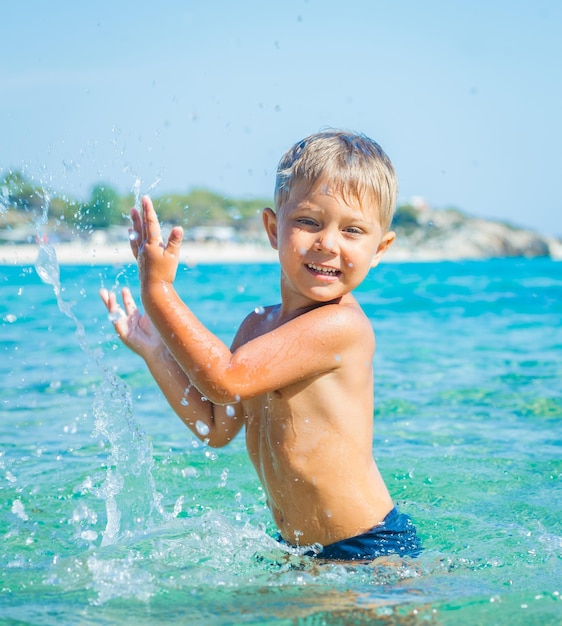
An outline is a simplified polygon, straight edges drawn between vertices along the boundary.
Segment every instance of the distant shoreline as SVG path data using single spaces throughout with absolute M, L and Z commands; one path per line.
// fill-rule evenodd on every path
M 185 242 L 182 247 L 181 262 L 187 264 L 254 263 L 277 262 L 277 251 L 258 244 L 206 243 L 197 243 Z M 121 265 L 135 262 L 128 242 L 100 244 L 64 243 L 53 243 L 59 265 Z M 0 245 L 0 266 L 7 266 L 34 265 L 39 251 L 39 244 Z
M 533 231 L 498 222 L 467 216 L 455 210 L 435 210 L 425 206 L 409 213 L 403 209 L 401 221 L 395 224 L 396 239 L 383 258 L 383 262 L 425 262 L 483 260 L 497 258 L 549 258 L 562 261 L 562 238 L 543 236 Z M 267 239 L 253 241 L 239 242 L 232 238 L 224 239 L 216 235 L 224 234 L 220 228 L 209 227 L 198 229 L 205 235 L 198 239 L 186 238 L 180 250 L 180 263 L 190 265 L 203 264 L 278 263 L 278 253 L 268 245 Z M 87 238 L 76 237 L 70 240 L 52 241 L 59 265 L 111 265 L 120 266 L 135 262 L 123 227 L 93 230 Z M 0 246 L 0 265 L 34 265 L 39 249 L 36 239 L 24 228 L 0 231 L 4 238 Z M 198 231 L 193 228 L 192 237 Z M 55 233 L 53 240 L 61 235 Z
M 215 242 L 202 243 L 184 242 L 181 255 L 180 262 L 187 265 L 210 264 L 263 263 L 278 263 L 277 251 L 260 244 L 219 243 Z M 98 244 L 74 242 L 76 243 L 53 243 L 59 265 L 111 265 L 118 266 L 135 262 L 128 243 L 122 242 Z M 435 248 L 429 249 L 414 248 L 396 243 L 389 250 L 382 260 L 388 262 L 426 262 L 476 260 L 485 260 L 491 258 L 502 258 L 495 255 L 463 255 L 459 249 L 457 254 Z M 35 264 L 39 250 L 39 244 L 9 244 L 0 246 L 0 266 L 26 266 Z

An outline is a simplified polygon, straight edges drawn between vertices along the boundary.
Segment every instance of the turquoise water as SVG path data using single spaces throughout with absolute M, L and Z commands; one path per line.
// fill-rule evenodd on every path
M 5 624 L 268 624 L 559 624 L 562 619 L 562 497 L 562 266 L 548 260 L 508 260 L 458 263 L 386 264 L 376 269 L 357 293 L 377 332 L 375 454 L 395 501 L 414 518 L 425 545 L 423 556 L 413 562 L 347 566 L 332 564 L 320 565 L 287 552 L 271 538 L 274 528 L 240 436 L 230 447 L 214 451 L 198 443 L 168 409 L 140 359 L 118 344 L 97 293 L 100 286 L 137 285 L 135 267 L 61 267 L 59 290 L 53 260 L 46 259 L 43 275 L 53 284 L 43 284 L 33 267 L 0 267 L 1 358 L 0 363 L 0 623 Z M 177 288 L 207 325 L 228 342 L 247 311 L 278 300 L 278 274 L 275 264 L 182 267 Z

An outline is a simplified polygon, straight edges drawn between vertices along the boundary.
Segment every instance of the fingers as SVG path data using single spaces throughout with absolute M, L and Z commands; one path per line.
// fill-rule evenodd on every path
M 107 289 L 103 288 L 101 290 L 100 288 L 99 294 L 102 300 L 106 306 L 107 308 L 108 303 L 109 293 Z
M 122 298 L 126 313 L 129 315 L 133 314 L 137 309 L 135 301 L 131 293 L 129 288 L 123 288 L 122 293 Z
M 161 231 L 159 222 L 150 197 L 147 195 L 142 197 L 142 213 L 133 206 L 130 213 L 133 225 L 129 232 L 129 237 L 131 249 L 135 258 L 138 258 L 139 251 L 145 243 L 162 243 Z
M 106 307 L 110 313 L 115 312 L 115 309 L 118 308 L 115 295 L 113 292 L 111 292 L 104 288 L 99 291 L 100 296 Z
M 129 331 L 129 326 L 128 317 L 117 302 L 116 295 L 115 293 L 104 289 L 100 290 L 100 295 L 105 303 L 109 313 L 108 318 L 112 323 L 117 334 L 123 342 L 127 344 Z
M 142 196 L 142 214 L 135 208 L 131 209 L 131 216 L 133 224 L 133 228 L 129 231 L 130 243 L 133 254 L 138 259 L 139 255 L 142 251 L 145 244 L 156 244 L 177 259 L 179 256 L 179 249 L 183 240 L 183 229 L 180 225 L 172 228 L 167 240 L 166 245 L 164 245 L 162 237 L 160 224 L 151 199 L 148 195 Z
M 159 222 L 151 200 L 149 196 L 143 196 L 142 201 L 143 216 L 142 223 L 143 229 L 142 233 L 144 241 L 148 243 L 161 242 L 161 234 Z
M 139 236 L 137 232 L 133 229 L 128 230 L 129 237 L 129 241 L 131 250 L 136 260 L 138 258 L 139 242 Z
M 140 213 L 136 207 L 132 207 L 130 213 L 133 224 L 133 230 L 138 234 L 139 238 L 142 236 L 142 219 Z
M 120 307 L 117 302 L 117 298 L 115 293 L 104 288 L 101 288 L 99 292 L 101 298 L 110 313 L 115 313 L 122 312 Z M 129 288 L 124 286 L 121 293 L 125 311 L 129 316 L 137 310 L 137 306 Z
M 176 255 L 179 253 L 179 247 L 181 246 L 183 239 L 183 227 L 177 226 L 173 227 L 169 234 L 167 243 L 166 247 L 166 251 L 171 252 Z
M 142 242 L 142 230 L 143 232 L 142 220 L 139 211 L 133 207 L 130 212 L 131 217 L 133 226 L 129 231 L 129 236 L 130 246 L 132 251 L 135 258 L 138 258 L 139 247 L 141 246 Z
M 108 318 L 118 330 L 119 334 L 121 335 L 119 323 L 126 315 L 117 302 L 116 295 L 115 293 L 106 289 L 100 289 L 99 294 L 109 313 Z M 133 307 L 132 312 L 136 308 L 132 297 L 129 292 L 129 308 L 132 304 Z

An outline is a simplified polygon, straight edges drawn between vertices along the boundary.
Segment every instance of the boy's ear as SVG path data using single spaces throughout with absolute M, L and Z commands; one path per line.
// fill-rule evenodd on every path
M 394 240 L 395 240 L 396 234 L 394 231 L 388 231 L 383 237 L 380 242 L 371 263 L 371 268 L 376 267 L 387 250 Z
M 271 208 L 265 208 L 263 211 L 262 217 L 265 229 L 271 245 L 273 249 L 278 250 L 277 225 L 277 217 Z

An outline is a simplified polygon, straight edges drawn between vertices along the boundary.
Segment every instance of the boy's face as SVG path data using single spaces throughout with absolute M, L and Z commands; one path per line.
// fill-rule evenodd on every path
M 393 232 L 383 234 L 378 215 L 378 207 L 366 200 L 362 201 L 349 197 L 346 202 L 339 193 L 333 190 L 328 181 L 320 180 L 311 186 L 305 181 L 296 181 L 289 196 L 276 215 L 268 208 L 264 213 L 264 223 L 272 246 L 278 249 L 285 286 L 309 300 L 316 302 L 327 302 L 337 299 L 350 292 L 362 282 L 371 267 L 375 266 L 395 237 Z

